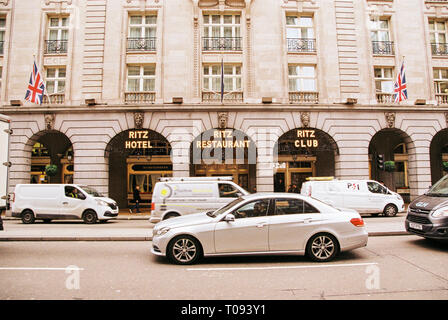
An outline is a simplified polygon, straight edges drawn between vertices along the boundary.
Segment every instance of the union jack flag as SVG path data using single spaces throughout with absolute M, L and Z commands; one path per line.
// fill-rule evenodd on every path
M 43 97 L 45 92 L 45 85 L 43 80 L 37 67 L 36 62 L 34 62 L 34 64 L 33 69 L 31 73 L 30 78 L 25 97 L 25 100 L 27 100 L 33 103 L 38 104 L 42 104 Z
M 394 85 L 394 102 L 396 103 L 408 99 L 407 90 L 406 80 L 404 67 L 404 63 L 403 61 L 400 71 L 397 75 L 396 81 Z

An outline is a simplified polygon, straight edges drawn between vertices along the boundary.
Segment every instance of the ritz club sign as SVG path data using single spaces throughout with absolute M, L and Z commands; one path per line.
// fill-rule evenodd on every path
M 129 130 L 127 140 L 125 140 L 124 145 L 125 149 L 151 149 L 153 146 L 152 147 L 151 142 L 149 139 L 149 130 Z
M 294 146 L 297 148 L 315 148 L 319 147 L 319 142 L 317 138 L 315 132 L 316 134 L 315 130 L 309 129 L 297 129 L 297 138 L 294 142 Z

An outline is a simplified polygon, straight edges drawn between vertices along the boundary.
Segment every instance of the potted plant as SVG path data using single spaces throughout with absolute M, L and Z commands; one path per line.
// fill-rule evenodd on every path
M 385 161 L 384 164 L 385 171 L 390 172 L 396 171 L 395 170 L 395 162 L 393 161 Z
M 46 175 L 50 177 L 52 177 L 56 175 L 58 170 L 57 166 L 53 164 L 49 164 L 51 165 L 46 165 L 45 170 Z
M 442 163 L 442 167 L 443 171 L 448 172 L 448 161 L 443 161 Z

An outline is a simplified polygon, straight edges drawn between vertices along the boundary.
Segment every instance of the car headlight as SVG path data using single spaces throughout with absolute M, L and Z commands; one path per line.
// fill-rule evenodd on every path
M 108 206 L 108 203 L 105 201 L 99 199 L 95 199 L 98 205 L 103 206 Z
M 159 229 L 156 231 L 156 235 L 158 236 L 161 236 L 167 233 L 170 229 L 171 228 L 166 227 L 164 228 Z
M 448 207 L 442 207 L 433 212 L 431 215 L 436 218 L 448 217 Z

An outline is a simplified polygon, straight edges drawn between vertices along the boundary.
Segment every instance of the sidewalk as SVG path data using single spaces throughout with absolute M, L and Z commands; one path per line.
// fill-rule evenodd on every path
M 117 218 L 106 223 L 100 223 L 93 225 L 89 225 L 85 224 L 81 221 L 65 221 L 61 220 L 48 223 L 38 222 L 31 225 L 23 225 L 19 219 L 8 217 L 3 217 L 5 230 L 0 232 L 0 241 L 148 241 L 152 240 L 154 224 L 149 222 L 149 215 L 145 213 L 138 214 L 121 213 Z M 390 218 L 386 217 L 377 217 L 363 216 L 363 217 L 369 236 L 385 236 L 408 235 L 404 228 L 405 213 L 401 213 L 395 217 Z

